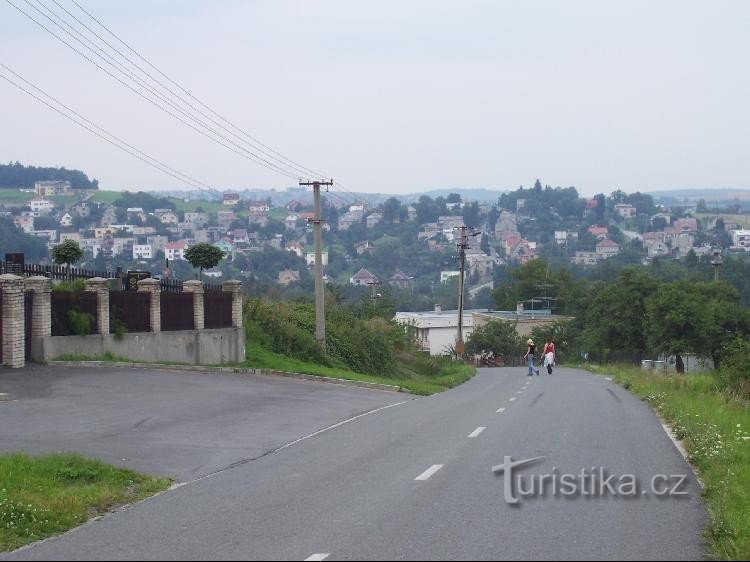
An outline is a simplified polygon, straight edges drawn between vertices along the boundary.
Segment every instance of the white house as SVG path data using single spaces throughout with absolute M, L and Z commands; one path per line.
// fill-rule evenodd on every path
M 46 213 L 51 212 L 54 208 L 54 204 L 51 200 L 45 199 L 34 199 L 28 202 L 29 206 L 33 212 Z
M 736 230 L 732 232 L 733 246 L 737 248 L 743 248 L 747 251 L 750 251 L 750 230 Z
M 165 258 L 171 261 L 180 260 L 184 260 L 184 252 L 188 249 L 187 244 L 183 241 L 178 241 L 180 242 L 169 243 L 165 245 L 164 250 L 165 254 Z
M 415 329 L 417 342 L 423 351 L 427 351 L 433 356 L 437 356 L 449 354 L 456 344 L 458 323 L 458 311 L 443 311 L 437 305 L 435 310 L 430 312 L 398 312 L 394 318 L 396 322 L 411 326 Z M 463 340 L 467 340 L 474 330 L 473 315 L 470 311 L 465 311 L 463 319 Z
M 315 264 L 315 252 L 307 252 L 306 255 L 306 262 L 308 266 L 313 267 Z M 329 262 L 329 256 L 328 252 L 322 252 L 322 265 L 327 266 Z
M 460 271 L 441 271 L 440 278 L 441 283 L 445 283 L 449 280 L 455 277 L 459 277 L 460 275 Z
M 153 247 L 149 244 L 133 244 L 133 260 L 145 259 L 149 260 L 153 258 Z

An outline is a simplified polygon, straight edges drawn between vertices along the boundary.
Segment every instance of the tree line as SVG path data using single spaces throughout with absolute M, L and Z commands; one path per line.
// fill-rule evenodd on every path
M 12 162 L 6 165 L 0 165 L 0 188 L 32 188 L 37 181 L 69 181 L 73 189 L 85 189 L 94 190 L 98 189 L 98 179 L 89 179 L 85 173 L 79 170 L 70 170 L 65 168 L 25 166 L 18 162 Z

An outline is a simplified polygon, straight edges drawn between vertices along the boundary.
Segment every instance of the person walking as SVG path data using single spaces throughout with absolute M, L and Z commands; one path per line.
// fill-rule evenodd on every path
M 526 353 L 523 359 L 527 359 L 528 369 L 528 376 L 533 376 L 535 371 L 537 376 L 539 376 L 539 370 L 534 370 L 534 364 L 535 352 L 536 348 L 533 340 L 529 339 L 527 342 L 528 348 Z
M 547 338 L 544 349 L 544 365 L 547 369 L 548 375 L 552 375 L 553 368 L 555 361 L 555 347 L 552 338 Z

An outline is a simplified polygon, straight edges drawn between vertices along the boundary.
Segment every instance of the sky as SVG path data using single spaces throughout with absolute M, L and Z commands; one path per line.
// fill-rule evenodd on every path
M 750 1 L 610 1 L 286 0 L 76 0 L 131 46 L 202 102 L 280 155 L 335 181 L 339 189 L 351 192 L 410 193 L 434 189 L 479 187 L 504 190 L 535 183 L 576 187 L 583 195 L 685 188 L 750 188 L 747 150 L 750 127 Z M 252 161 L 244 144 L 237 154 L 197 133 L 124 87 L 18 12 L 11 1 L 53 29 L 30 5 L 62 11 L 53 0 L 0 0 L 0 62 L 98 125 L 169 167 L 217 189 L 283 188 L 297 184 L 298 171 L 282 176 Z M 0 79 L 0 161 L 77 168 L 100 180 L 101 189 L 184 189 L 187 184 L 149 166 L 87 132 Z M 110 41 L 115 41 L 68 0 L 55 0 Z

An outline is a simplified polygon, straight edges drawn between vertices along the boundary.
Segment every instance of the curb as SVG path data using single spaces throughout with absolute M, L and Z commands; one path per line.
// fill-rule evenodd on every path
M 142 363 L 133 363 L 98 361 L 49 361 L 48 365 L 54 365 L 72 367 L 106 367 L 140 369 L 147 369 L 220 374 L 237 374 L 257 376 L 270 376 L 287 378 L 345 386 L 400 393 L 409 393 L 399 386 L 335 378 L 267 369 L 261 369 L 237 367 L 213 367 L 186 365 L 178 365 Z

